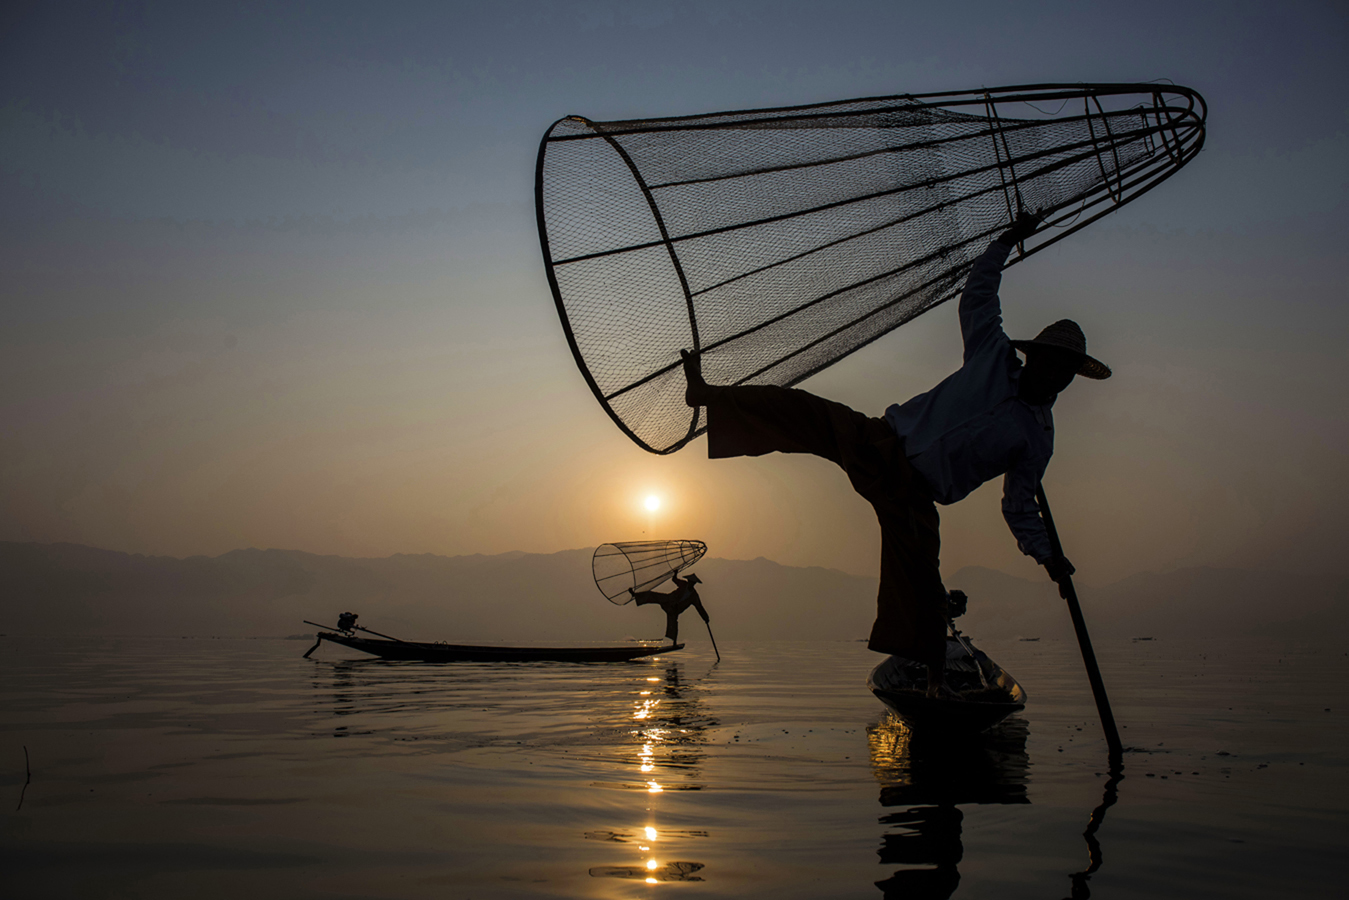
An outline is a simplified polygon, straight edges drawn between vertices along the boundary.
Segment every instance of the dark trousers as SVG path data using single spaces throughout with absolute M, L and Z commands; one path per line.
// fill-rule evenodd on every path
M 881 529 L 881 567 L 876 619 L 868 643 L 870 650 L 902 656 L 935 666 L 944 664 L 946 627 L 941 605 L 945 592 L 939 573 L 939 516 L 926 483 L 907 461 L 902 441 L 883 419 L 868 417 L 844 405 L 800 390 L 769 386 L 716 387 L 707 402 L 709 457 L 759 456 L 770 452 L 809 453 L 836 463 L 845 471 L 855 491 L 873 505 Z

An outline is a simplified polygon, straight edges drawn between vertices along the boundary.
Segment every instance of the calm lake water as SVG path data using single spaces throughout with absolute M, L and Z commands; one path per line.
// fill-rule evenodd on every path
M 1104 745 L 1075 644 L 977 641 L 1028 688 L 1027 711 L 986 736 L 956 745 L 931 745 L 897 724 L 863 686 L 878 657 L 857 643 L 727 644 L 717 665 L 705 643 L 669 656 L 620 664 L 418 664 L 344 660 L 326 643 L 315 661 L 300 658 L 309 643 L 277 640 L 23 639 L 0 638 L 0 878 L 9 897 L 832 897 L 975 898 L 1342 897 L 1349 834 L 1348 657 L 1339 650 L 1228 643 L 1104 642 L 1097 647 L 1128 752 L 1122 781 L 1109 779 Z M 25 788 L 25 745 L 32 777 Z

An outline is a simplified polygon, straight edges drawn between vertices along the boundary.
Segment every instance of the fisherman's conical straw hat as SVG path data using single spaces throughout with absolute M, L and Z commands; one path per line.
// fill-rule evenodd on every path
M 1063 319 L 1047 326 L 1032 340 L 1018 340 L 1010 342 L 1017 349 L 1023 351 L 1032 346 L 1042 346 L 1068 350 L 1080 356 L 1083 363 L 1076 374 L 1102 381 L 1112 375 L 1110 367 L 1086 353 L 1086 341 L 1084 333 L 1078 324 L 1072 320 Z

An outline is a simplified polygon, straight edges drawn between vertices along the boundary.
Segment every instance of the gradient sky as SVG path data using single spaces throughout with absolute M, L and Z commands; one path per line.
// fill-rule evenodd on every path
M 622 436 L 591 397 L 567 350 L 544 277 L 531 192 L 538 141 L 553 120 L 571 112 L 602 120 L 1037 82 L 1172 80 L 1201 90 L 1210 105 L 1207 150 L 1163 187 L 1008 273 L 1002 294 L 1009 333 L 1024 337 L 1063 315 L 1078 319 L 1114 379 L 1073 385 L 1057 405 L 1057 453 L 1045 481 L 1070 555 L 1088 583 L 1196 564 L 1333 572 L 1349 535 L 1346 240 L 1349 236 L 1349 5 L 1326 3 L 496 2 L 486 3 L 8 3 L 0 20 L 0 540 L 69 541 L 156 555 L 216 554 L 248 545 L 341 554 L 549 552 L 643 535 L 704 538 L 713 554 L 875 574 L 878 536 L 871 512 L 832 465 L 808 458 L 706 461 L 704 439 L 672 457 L 649 456 Z M 803 385 L 873 414 L 930 386 L 960 364 L 955 306 L 944 305 Z M 996 483 L 944 511 L 944 570 L 977 563 L 1033 577 L 1001 521 Z M 654 516 L 640 502 L 653 491 L 666 500 Z

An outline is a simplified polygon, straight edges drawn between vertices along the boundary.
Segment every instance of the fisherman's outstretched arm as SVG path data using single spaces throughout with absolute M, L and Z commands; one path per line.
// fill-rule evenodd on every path
M 998 291 L 1002 269 L 1014 245 L 1034 234 L 1042 221 L 1036 214 L 1021 212 L 1011 227 L 998 236 L 976 260 L 963 290 L 959 307 L 959 314 L 964 344 L 964 362 L 968 362 L 991 342 L 1007 339 L 1003 329 Z
M 710 617 L 701 603 L 700 598 L 699 599 L 695 593 L 692 605 L 697 611 L 701 618 L 706 622 L 710 622 Z
M 1047 532 L 1036 497 L 1036 492 L 1047 466 L 1048 460 L 1027 459 L 1023 457 L 1005 474 L 1002 507 L 1004 517 L 1017 542 L 1019 549 L 1042 565 L 1048 565 L 1053 554 Z
M 1012 245 L 994 241 L 976 261 L 964 287 L 959 304 L 959 316 L 964 346 L 963 360 L 967 363 L 992 342 L 1008 340 L 1003 330 L 998 289 L 1000 285 L 1002 267 L 1011 251 Z
M 1018 547 L 1044 567 L 1050 579 L 1059 584 L 1062 593 L 1064 578 L 1075 573 L 1075 568 L 1066 557 L 1054 554 L 1036 496 L 1037 490 L 1047 465 L 1047 460 L 1020 462 L 1005 475 L 1003 507 L 1004 517 L 1017 540 Z

